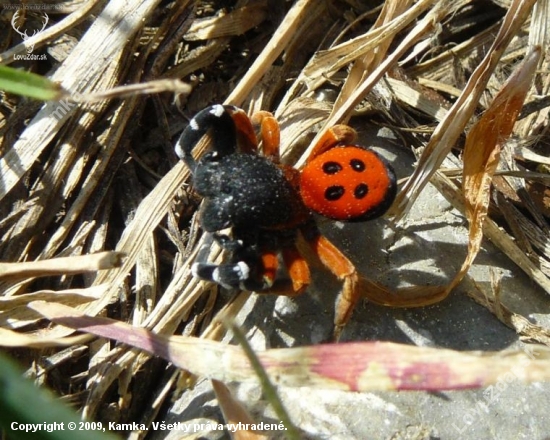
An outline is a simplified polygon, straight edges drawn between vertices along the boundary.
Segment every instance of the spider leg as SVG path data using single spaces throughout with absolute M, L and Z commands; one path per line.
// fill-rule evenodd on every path
M 339 279 L 343 281 L 343 287 L 337 298 L 336 305 L 334 323 L 334 335 L 335 341 L 339 339 L 341 332 L 349 320 L 354 308 L 360 297 L 360 293 L 358 284 L 359 277 L 355 267 L 349 259 L 333 244 L 316 229 L 308 226 L 307 230 L 304 230 L 304 237 L 312 249 L 324 265 Z
M 283 258 L 289 274 L 292 284 L 292 290 L 287 293 L 287 295 L 295 296 L 302 293 L 307 288 L 310 283 L 310 274 L 309 267 L 306 261 L 295 246 L 283 248 L 282 252 Z
M 357 137 L 357 133 L 351 127 L 344 125 L 335 125 L 327 130 L 315 146 L 307 160 L 308 162 L 323 153 L 333 148 L 338 145 L 348 145 L 353 143 Z
M 188 125 L 182 133 L 175 146 L 175 151 L 178 157 L 184 161 L 194 173 L 196 166 L 196 162 L 192 154 L 194 148 L 205 134 L 210 132 L 213 145 L 212 149 L 219 157 L 234 153 L 239 145 L 243 152 L 254 153 L 257 148 L 257 139 L 250 121 L 245 112 L 240 108 L 233 106 L 216 104 L 204 109 L 191 119 Z
M 221 277 L 220 281 L 214 280 L 223 285 L 221 281 L 229 284 L 234 288 L 238 288 L 242 290 L 259 292 L 270 291 L 274 284 L 279 264 L 276 252 L 264 252 L 260 255 L 251 255 L 246 250 L 244 251 L 249 254 L 243 257 L 242 253 L 237 252 L 233 257 L 231 262 L 218 266 L 218 273 Z M 235 274 L 239 276 L 235 280 Z
M 269 289 L 273 285 L 278 267 L 277 253 L 268 251 L 260 253 L 256 247 L 245 243 L 241 240 L 231 238 L 227 235 L 223 234 L 207 233 L 204 245 L 199 251 L 196 262 L 192 266 L 192 273 L 196 277 L 219 284 L 228 289 L 240 289 L 250 291 L 261 291 Z M 217 242 L 221 247 L 231 253 L 228 263 L 216 264 L 205 262 L 213 241 Z
M 204 240 L 199 249 L 195 258 L 195 260 L 201 263 L 207 261 L 212 245 L 214 241 L 214 234 L 208 232 L 204 234 Z
M 248 277 L 249 273 L 249 267 L 245 264 L 239 264 L 239 262 L 232 264 L 225 264 L 219 265 L 210 263 L 206 263 L 211 248 L 214 241 L 221 247 L 231 252 L 237 252 L 243 245 L 240 240 L 235 240 L 224 234 L 220 234 L 207 232 L 203 243 L 197 254 L 196 260 L 191 269 L 194 276 L 201 279 L 215 282 L 229 289 L 238 287 L 240 282 Z
M 253 115 L 251 119 L 254 124 L 260 124 L 260 131 L 262 142 L 262 148 L 264 156 L 268 158 L 273 162 L 277 164 L 280 162 L 279 145 L 280 147 L 280 126 L 273 114 L 266 111 L 258 111 Z
M 258 146 L 258 141 L 250 119 L 243 109 L 233 106 L 226 106 L 224 107 L 231 117 L 235 125 L 238 145 L 241 152 L 252 154 L 257 152 Z
M 209 234 L 197 257 L 198 262 L 194 263 L 192 267 L 192 274 L 199 278 L 217 283 L 228 289 L 237 289 L 290 296 L 301 294 L 310 283 L 310 272 L 306 261 L 294 246 L 284 248 L 282 252 L 284 261 L 290 275 L 290 282 L 275 280 L 279 264 L 277 251 L 263 250 L 257 253 L 243 245 L 242 241 L 232 239 L 225 235 Z M 222 247 L 231 253 L 230 261 L 222 264 L 205 263 L 211 245 L 214 240 Z
M 196 167 L 196 162 L 192 155 L 192 150 L 206 133 L 211 131 L 213 143 L 213 149 L 220 155 L 225 155 L 233 153 L 236 148 L 235 142 L 236 134 L 235 124 L 227 108 L 221 105 L 214 105 L 201 110 L 195 117 L 191 119 L 188 125 L 182 133 L 176 144 L 175 149 L 177 156 L 185 162 L 190 169 L 194 172 Z

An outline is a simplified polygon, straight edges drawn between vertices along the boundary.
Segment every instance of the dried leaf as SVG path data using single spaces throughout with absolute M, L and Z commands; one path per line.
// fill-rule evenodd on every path
M 224 102 L 226 104 L 241 105 L 247 95 L 258 82 L 272 64 L 282 52 L 296 34 L 298 27 L 303 27 L 307 17 L 315 16 L 315 10 L 320 7 L 320 3 L 312 0 L 297 0 L 287 14 L 276 32 L 244 76 Z
M 517 351 L 488 353 L 482 352 L 463 352 L 382 342 L 357 342 L 355 343 L 327 344 L 299 348 L 275 349 L 257 353 L 260 362 L 271 380 L 276 384 L 295 387 L 308 387 L 354 391 L 393 390 L 426 390 L 435 391 L 484 387 L 498 382 L 503 376 L 512 374 L 516 379 L 526 382 L 550 381 L 550 350 L 538 346 L 531 348 L 529 352 Z M 29 305 L 54 322 L 99 336 L 114 339 L 168 360 L 177 366 L 197 375 L 226 382 L 233 381 L 256 382 L 257 378 L 249 361 L 241 348 L 199 338 L 161 335 L 106 318 L 90 317 L 68 307 L 56 304 L 37 302 Z
M 51 78 L 52 81 L 60 81 L 63 88 L 75 92 L 87 91 L 90 84 L 97 86 L 115 76 L 116 72 L 111 67 L 125 51 L 129 40 L 143 25 L 143 17 L 149 16 L 160 0 L 142 1 L 137 7 L 129 4 L 108 4 L 83 37 L 78 45 L 66 61 Z M 62 128 L 66 120 L 76 109 L 77 105 L 64 109 L 56 102 L 48 102 L 29 123 L 27 127 L 18 140 L 0 159 L 0 178 L 3 183 L 0 189 L 0 199 L 3 199 L 28 171 L 42 152 Z M 81 80 L 82 76 L 86 76 L 86 81 Z M 97 53 L 102 53 L 102 57 L 97 57 Z M 98 34 L 105 38 L 97 38 Z
M 45 290 L 31 293 L 0 298 L 0 326 L 9 329 L 16 329 L 21 328 L 36 322 L 42 319 L 40 315 L 25 306 L 30 302 L 39 300 L 59 303 L 71 306 L 75 306 L 91 302 L 101 297 L 107 289 L 108 285 L 101 285 L 83 289 L 72 289 L 57 291 Z
M 421 14 L 430 8 L 434 2 L 433 0 L 423 0 L 406 9 L 390 21 L 372 29 L 364 34 L 359 36 L 326 50 L 317 52 L 303 72 L 304 77 L 303 80 L 310 89 L 315 89 L 337 71 L 354 61 L 377 49 L 380 45 L 384 45 L 389 41 L 400 31 L 410 24 Z
M 191 41 L 206 40 L 223 37 L 241 35 L 250 29 L 257 26 L 265 20 L 267 15 L 267 0 L 260 0 L 246 6 L 234 10 L 227 14 L 219 16 L 195 20 L 188 31 L 184 36 L 184 40 Z
M 0 278 L 5 278 L 9 277 L 18 278 L 41 277 L 45 276 L 74 274 L 86 272 L 91 272 L 110 269 L 121 266 L 124 253 L 118 252 L 107 251 L 94 254 L 77 256 L 55 258 L 30 262 L 10 263 L 0 263 Z
M 37 335 L 32 335 L 20 333 L 0 327 L 0 346 L 7 347 L 47 348 L 48 347 L 69 346 L 86 343 L 91 339 L 89 335 L 81 335 L 64 338 L 50 338 Z
M 244 426 L 254 424 L 255 421 L 241 403 L 234 398 L 228 388 L 221 382 L 216 380 L 212 380 L 212 385 L 217 399 L 223 414 L 226 425 L 230 425 L 235 426 L 241 424 L 240 426 Z M 237 430 L 232 434 L 232 438 L 238 440 L 260 440 L 267 439 L 270 437 L 248 430 L 241 429 L 243 430 Z
M 488 109 L 468 133 L 464 150 L 463 188 L 465 200 L 465 207 L 466 215 L 470 223 L 469 228 L 468 254 L 459 272 L 449 286 L 449 290 L 453 289 L 462 279 L 469 269 L 479 251 L 483 236 L 483 226 L 485 222 L 489 203 L 491 182 L 497 167 L 502 146 L 510 136 L 531 84 L 541 55 L 541 48 L 537 47 L 527 55 L 524 61 L 509 78 Z
M 44 290 L 31 293 L 8 297 L 0 297 L 0 311 L 9 310 L 13 308 L 23 306 L 32 301 L 42 301 L 61 302 L 69 305 L 92 301 L 100 297 L 105 291 L 108 285 L 100 285 L 83 289 L 71 289 L 58 291 Z
M 472 74 L 467 84 L 458 99 L 434 131 L 431 138 L 420 159 L 416 170 L 398 195 L 392 210 L 398 219 L 406 213 L 418 195 L 446 157 L 472 116 L 479 103 L 481 95 L 485 90 L 488 82 L 506 48 L 528 16 L 535 1 L 513 0 L 492 46 L 482 61 Z
M 339 108 L 334 108 L 332 114 L 325 122 L 323 127 L 311 142 L 307 150 L 296 164 L 299 167 L 303 166 L 311 153 L 314 147 L 325 133 L 326 129 L 340 123 L 345 123 L 349 118 L 353 110 L 390 68 L 396 65 L 402 56 L 420 37 L 433 30 L 436 22 L 437 24 L 447 14 L 449 2 L 437 3 L 426 15 L 423 19 L 419 21 L 392 53 L 378 66 L 368 76 L 349 96 L 342 104 Z

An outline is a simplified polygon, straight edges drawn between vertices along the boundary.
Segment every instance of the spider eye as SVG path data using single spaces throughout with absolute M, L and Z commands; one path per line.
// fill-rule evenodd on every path
M 396 181 L 394 171 L 388 163 L 372 150 L 367 150 L 357 146 L 335 147 L 312 159 L 302 170 L 300 182 L 300 191 L 304 203 L 309 209 L 327 217 L 338 220 L 355 221 L 367 220 L 382 215 L 390 206 L 396 196 Z

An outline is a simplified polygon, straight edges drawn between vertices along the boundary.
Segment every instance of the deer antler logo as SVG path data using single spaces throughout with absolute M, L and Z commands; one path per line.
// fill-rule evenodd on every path
M 49 20 L 48 16 L 44 11 L 43 16 L 43 24 L 41 30 L 34 30 L 31 36 L 27 35 L 27 30 L 24 30 L 24 32 L 21 32 L 16 22 L 18 21 L 20 11 L 18 9 L 13 16 L 11 22 L 13 28 L 22 38 L 25 43 L 29 38 L 30 38 L 38 34 L 44 30 Z M 34 48 L 34 44 L 27 46 L 27 53 L 29 54 L 33 52 Z

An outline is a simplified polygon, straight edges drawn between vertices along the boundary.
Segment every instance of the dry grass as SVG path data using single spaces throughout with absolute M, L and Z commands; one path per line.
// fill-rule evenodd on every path
M 4 339 L 25 337 L 7 346 L 37 346 L 40 340 L 70 344 L 68 348 L 37 352 L 20 349 L 14 352 L 29 364 L 38 380 L 49 384 L 92 418 L 123 420 L 140 418 L 149 424 L 176 379 L 174 375 L 163 378 L 163 385 L 145 381 L 141 392 L 135 388 L 134 374 L 143 380 L 143 371 L 163 371 L 147 354 L 100 338 L 88 343 L 66 339 L 74 330 L 39 320 L 40 316 L 24 306 L 45 291 L 65 292 L 65 304 L 78 306 L 89 315 L 105 315 L 166 335 L 181 333 L 219 340 L 224 334 L 220 316 L 234 316 L 249 295 L 244 292 L 220 311 L 215 292 L 192 278 L 188 268 L 200 241 L 192 216 L 199 201 L 187 190 L 188 171 L 176 158 L 171 146 L 191 116 L 206 105 L 219 101 L 239 105 L 248 111 L 271 110 L 281 119 L 284 157 L 300 164 L 315 141 L 311 136 L 336 123 L 368 119 L 391 127 L 419 159 L 416 171 L 403 186 L 391 215 L 401 219 L 430 179 L 448 200 L 472 220 L 471 239 L 479 245 L 482 232 L 550 295 L 550 248 L 548 244 L 550 200 L 548 113 L 550 83 L 547 34 L 550 10 L 548 1 L 386 1 L 371 10 L 354 0 L 298 0 L 287 10 L 284 2 L 252 1 L 137 1 L 63 1 L 64 8 L 51 12 L 48 30 L 33 37 L 34 53 L 49 53 L 47 61 L 13 63 L 52 77 L 82 103 L 52 102 L 44 104 L 2 94 L 0 104 L 0 135 L 1 259 L 6 262 L 26 262 L 114 250 L 125 255 L 121 265 L 95 273 L 103 267 L 80 268 L 85 274 L 57 266 L 63 276 L 42 278 L 41 271 L 14 276 L 0 267 L 0 288 L 5 299 L 20 299 L 0 311 Z M 482 177 L 473 189 L 462 189 L 462 176 L 450 169 L 462 170 L 465 138 L 483 112 L 491 108 L 497 95 L 506 95 L 511 105 L 496 115 L 496 125 L 485 125 L 478 142 L 488 141 L 483 133 L 498 133 L 490 147 L 499 164 L 477 163 L 471 175 Z M 123 99 L 85 100 L 91 95 L 120 85 L 150 82 L 165 79 L 179 79 L 191 85 L 191 92 L 177 95 L 167 92 L 149 96 L 135 93 Z M 549 334 L 471 288 L 473 295 L 522 336 L 549 345 Z M 0 62 L 9 63 L 26 49 L 9 25 L 10 12 L 2 11 Z M 468 263 L 450 286 L 442 286 L 437 294 L 443 296 L 466 274 Z M 142 390 L 154 385 L 160 392 L 148 400 Z M 30 11 L 26 19 L 30 27 L 37 18 Z M 511 76 L 524 59 L 523 71 Z M 472 244 L 470 259 L 478 252 Z

